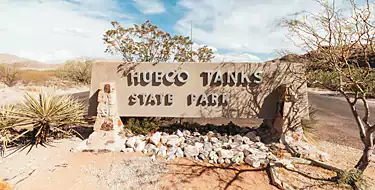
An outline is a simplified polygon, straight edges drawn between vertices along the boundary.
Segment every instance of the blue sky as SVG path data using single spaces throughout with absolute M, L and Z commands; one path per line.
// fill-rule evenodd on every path
M 105 47 L 101 38 L 105 30 L 111 29 L 110 22 L 115 20 L 125 27 L 135 24 L 140 24 L 147 20 L 164 30 L 173 34 L 190 36 L 190 22 L 193 21 L 193 39 L 195 47 L 207 45 L 215 50 L 215 61 L 245 61 L 254 62 L 265 61 L 277 57 L 276 51 L 285 50 L 300 53 L 301 51 L 292 44 L 285 36 L 287 30 L 276 27 L 277 20 L 285 16 L 304 10 L 315 12 L 319 11 L 319 6 L 312 0 L 63 0 L 0 0 L 0 47 L 0 53 L 7 53 L 48 63 L 56 63 L 82 56 L 94 58 L 119 59 L 119 57 L 109 55 L 104 53 Z

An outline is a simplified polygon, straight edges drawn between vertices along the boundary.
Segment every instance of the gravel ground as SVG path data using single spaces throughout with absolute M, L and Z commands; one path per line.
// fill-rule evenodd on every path
M 241 166 L 235 170 L 217 165 L 193 162 L 186 159 L 179 159 L 169 162 L 158 160 L 153 163 L 148 156 L 138 153 L 116 153 L 112 152 L 104 153 L 75 153 L 68 151 L 81 141 L 77 139 L 64 139 L 51 144 L 55 147 L 39 147 L 26 154 L 27 151 L 16 153 L 6 158 L 0 158 L 0 172 L 0 178 L 4 179 L 9 183 L 15 185 L 15 189 L 26 190 L 61 189 L 96 189 L 100 190 L 113 189 L 223 189 L 227 187 L 234 189 L 241 187 L 245 189 L 275 189 L 269 182 L 266 171 L 252 171 L 249 166 Z M 360 156 L 360 150 L 319 140 L 316 144 L 323 150 L 330 154 L 331 158 L 327 163 L 343 169 L 348 169 L 354 165 Z M 343 188 L 324 181 L 310 179 L 289 171 L 284 178 L 290 181 L 296 186 L 303 189 L 341 189 Z M 318 177 L 328 177 L 333 174 L 328 172 L 309 167 L 300 167 L 301 172 Z M 375 167 L 373 162 L 365 173 L 369 180 L 375 181 Z

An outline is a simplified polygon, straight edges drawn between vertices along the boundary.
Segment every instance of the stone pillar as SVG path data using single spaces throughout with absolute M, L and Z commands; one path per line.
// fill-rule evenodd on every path
M 101 89 L 99 89 L 98 98 L 97 116 L 94 127 L 94 131 L 110 131 L 121 132 L 123 129 L 123 125 L 118 114 L 117 103 L 116 91 L 114 83 L 101 83 Z
M 97 117 L 94 126 L 94 132 L 90 135 L 88 139 L 82 142 L 80 146 L 75 150 L 80 151 L 96 151 L 105 150 L 119 152 L 125 148 L 125 143 L 126 139 L 120 136 L 120 133 L 123 132 L 123 124 L 119 116 L 117 108 L 117 101 L 115 83 L 101 83 L 101 88 L 99 89 L 98 98 Z

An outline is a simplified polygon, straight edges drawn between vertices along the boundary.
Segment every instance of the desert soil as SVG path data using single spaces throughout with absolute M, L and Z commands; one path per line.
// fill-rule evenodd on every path
M 228 167 L 199 162 L 195 162 L 185 159 L 178 159 L 167 162 L 160 160 L 153 162 L 149 156 L 138 153 L 116 153 L 112 152 L 102 153 L 96 153 L 82 152 L 76 153 L 69 151 L 78 145 L 79 139 L 74 138 L 56 141 L 49 146 L 32 149 L 30 153 L 26 154 L 26 150 L 12 154 L 5 158 L 0 158 L 0 178 L 13 185 L 15 189 L 25 190 L 62 189 L 133 189 L 245 189 L 271 190 L 276 188 L 270 185 L 267 173 L 263 170 L 257 170 L 245 165 L 241 166 Z M 322 180 L 314 180 L 296 173 L 287 171 L 281 171 L 282 178 L 298 189 L 340 189 L 344 188 L 323 180 L 334 175 L 330 172 L 326 171 L 317 172 L 316 168 L 299 166 L 300 171 L 308 175 Z M 345 169 L 351 168 L 360 156 L 360 150 L 330 143 L 321 140 L 317 145 L 332 156 L 328 164 Z M 375 180 L 375 167 L 373 163 L 366 172 L 369 181 Z

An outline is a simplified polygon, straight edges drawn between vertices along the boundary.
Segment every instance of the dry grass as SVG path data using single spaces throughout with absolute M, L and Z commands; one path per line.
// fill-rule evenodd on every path
M 24 82 L 28 82 L 40 84 L 52 79 L 55 79 L 56 77 L 56 71 L 52 70 L 43 71 L 33 70 L 21 70 L 20 73 L 20 80 Z
M 77 82 L 67 80 L 63 80 L 59 78 L 56 70 L 20 70 L 19 73 L 19 80 L 18 85 L 22 86 L 26 86 L 25 90 L 33 92 L 35 92 L 39 90 L 39 86 L 51 87 L 55 87 L 61 89 L 63 89 L 75 87 L 78 85 Z

